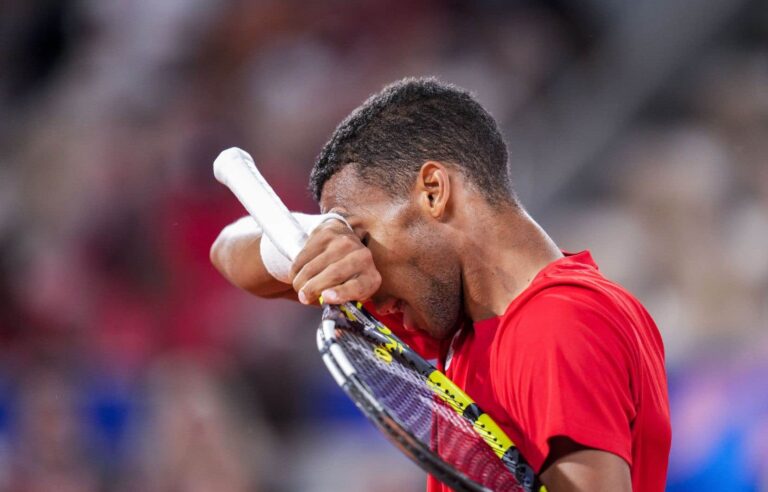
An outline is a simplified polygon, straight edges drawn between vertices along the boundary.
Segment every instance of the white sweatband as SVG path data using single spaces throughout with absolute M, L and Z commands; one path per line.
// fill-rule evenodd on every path
M 226 227 L 226 235 L 236 236 L 253 235 L 261 237 L 263 233 L 261 226 L 250 216 L 244 216 Z
M 281 253 L 267 236 L 262 236 L 260 243 L 260 251 L 262 261 L 267 271 L 276 279 L 284 283 L 291 284 L 290 272 L 292 264 L 291 260 L 286 257 Z M 352 230 L 352 228 L 346 220 L 340 215 L 336 213 L 330 213 L 317 215 L 305 214 L 297 212 L 292 213 L 307 234 L 311 234 L 313 230 L 328 220 L 339 220 Z

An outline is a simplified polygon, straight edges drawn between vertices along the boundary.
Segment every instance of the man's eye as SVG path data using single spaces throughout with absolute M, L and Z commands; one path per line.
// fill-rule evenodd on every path
M 370 236 L 367 232 L 361 239 L 362 244 L 367 247 L 369 242 Z

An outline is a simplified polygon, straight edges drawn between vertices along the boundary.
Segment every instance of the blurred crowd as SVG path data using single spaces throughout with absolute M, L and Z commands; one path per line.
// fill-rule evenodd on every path
M 366 0 L 360 1 L 189 0 L 185 1 L 7 0 L 0 5 L 0 491 L 58 491 L 413 491 L 422 489 L 425 477 L 377 434 L 327 376 L 313 347 L 317 313 L 284 301 L 260 301 L 228 285 L 209 265 L 207 250 L 221 227 L 244 213 L 234 198 L 212 178 L 211 163 L 220 150 L 235 144 L 250 151 L 273 186 L 293 210 L 317 211 L 306 187 L 312 160 L 339 120 L 381 85 L 407 75 L 434 75 L 474 91 L 511 136 L 512 173 L 523 201 L 564 250 L 590 249 L 604 272 L 636 293 L 655 318 L 665 339 L 672 405 L 673 443 L 668 490 L 768 491 L 768 47 L 768 9 L 758 1 L 743 1 L 656 83 L 642 101 L 625 101 L 626 116 L 573 172 L 521 157 L 516 136 L 527 115 L 557 120 L 545 104 L 568 74 L 592 71 L 612 32 L 609 17 L 623 2 Z M 585 124 L 606 115 L 587 109 L 569 117 Z M 544 133 L 546 144 L 556 149 L 569 135 Z M 555 182 L 557 191 L 544 201 L 534 199 Z M 696 10 L 694 0 L 674 2 Z

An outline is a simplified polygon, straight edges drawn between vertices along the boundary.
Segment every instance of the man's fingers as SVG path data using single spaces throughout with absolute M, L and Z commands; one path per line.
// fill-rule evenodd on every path
M 321 255 L 325 255 L 325 259 L 327 263 L 335 261 L 354 250 L 365 247 L 346 225 L 334 220 L 317 227 L 310 236 L 305 246 L 295 259 L 292 265 L 290 273 L 292 278 L 296 277 L 306 265 L 316 259 Z
M 356 245 L 348 244 L 350 240 L 345 238 L 333 242 L 320 254 L 306 263 L 294 277 L 292 283 L 294 290 L 300 292 L 310 280 L 314 279 L 323 273 L 327 275 L 334 275 L 333 279 L 341 275 L 346 275 L 345 277 L 336 279 L 339 284 L 369 268 L 374 268 L 370 252 L 359 241 Z M 310 303 L 315 301 L 311 299 Z
M 373 272 L 350 279 L 341 285 L 333 288 L 323 290 L 321 294 L 325 303 L 330 304 L 340 304 L 350 301 L 365 300 L 371 297 L 378 289 L 381 283 L 381 277 L 376 270 Z
M 352 300 L 364 300 L 373 295 L 381 286 L 381 276 L 376 269 L 371 252 L 367 249 L 358 236 L 345 224 L 339 221 L 328 221 L 315 229 L 311 234 L 305 246 L 293 263 L 291 270 L 292 285 L 302 303 L 307 304 L 317 303 L 321 293 L 325 293 L 324 300 L 329 303 L 340 303 Z
M 322 253 L 305 264 L 303 266 L 293 278 L 292 285 L 295 291 L 299 293 L 307 282 L 318 275 L 335 262 L 341 259 L 338 254 L 332 251 L 327 251 Z
M 305 303 L 317 303 L 322 291 L 338 286 L 358 274 L 358 270 L 348 261 L 342 261 L 330 265 L 323 271 L 306 282 L 298 291 L 300 300 Z
M 352 291 L 355 295 L 368 297 L 379 287 L 381 281 L 380 276 L 374 265 L 370 251 L 365 248 L 361 248 L 347 255 L 340 260 L 327 266 L 319 273 L 313 276 L 303 285 L 298 285 L 299 298 L 305 303 L 314 303 L 324 290 L 339 288 L 346 282 L 352 279 L 358 278 L 362 281 L 353 283 L 361 287 L 361 291 Z M 368 291 L 375 285 L 373 292 Z M 346 290 L 342 292 L 350 292 Z

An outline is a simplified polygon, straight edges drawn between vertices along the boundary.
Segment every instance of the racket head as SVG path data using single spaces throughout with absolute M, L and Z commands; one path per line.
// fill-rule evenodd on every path
M 411 433 L 404 430 L 403 426 L 379 403 L 370 388 L 354 374 L 345 373 L 341 368 L 337 359 L 327 349 L 333 342 L 329 342 L 323 335 L 323 327 L 317 329 L 318 346 L 324 362 L 338 384 L 367 418 L 382 432 L 386 438 L 402 452 L 425 471 L 433 475 L 442 482 L 459 491 L 488 492 L 487 488 L 481 486 L 453 468 L 433 453 Z
M 400 340 L 394 334 L 359 305 L 347 303 L 340 306 L 325 305 L 322 323 L 317 332 L 318 346 L 324 362 L 336 381 L 367 417 L 403 452 L 424 470 L 455 490 L 478 491 L 532 491 L 537 484 L 532 471 L 522 460 L 517 450 L 493 421 L 486 415 L 454 384 Z

